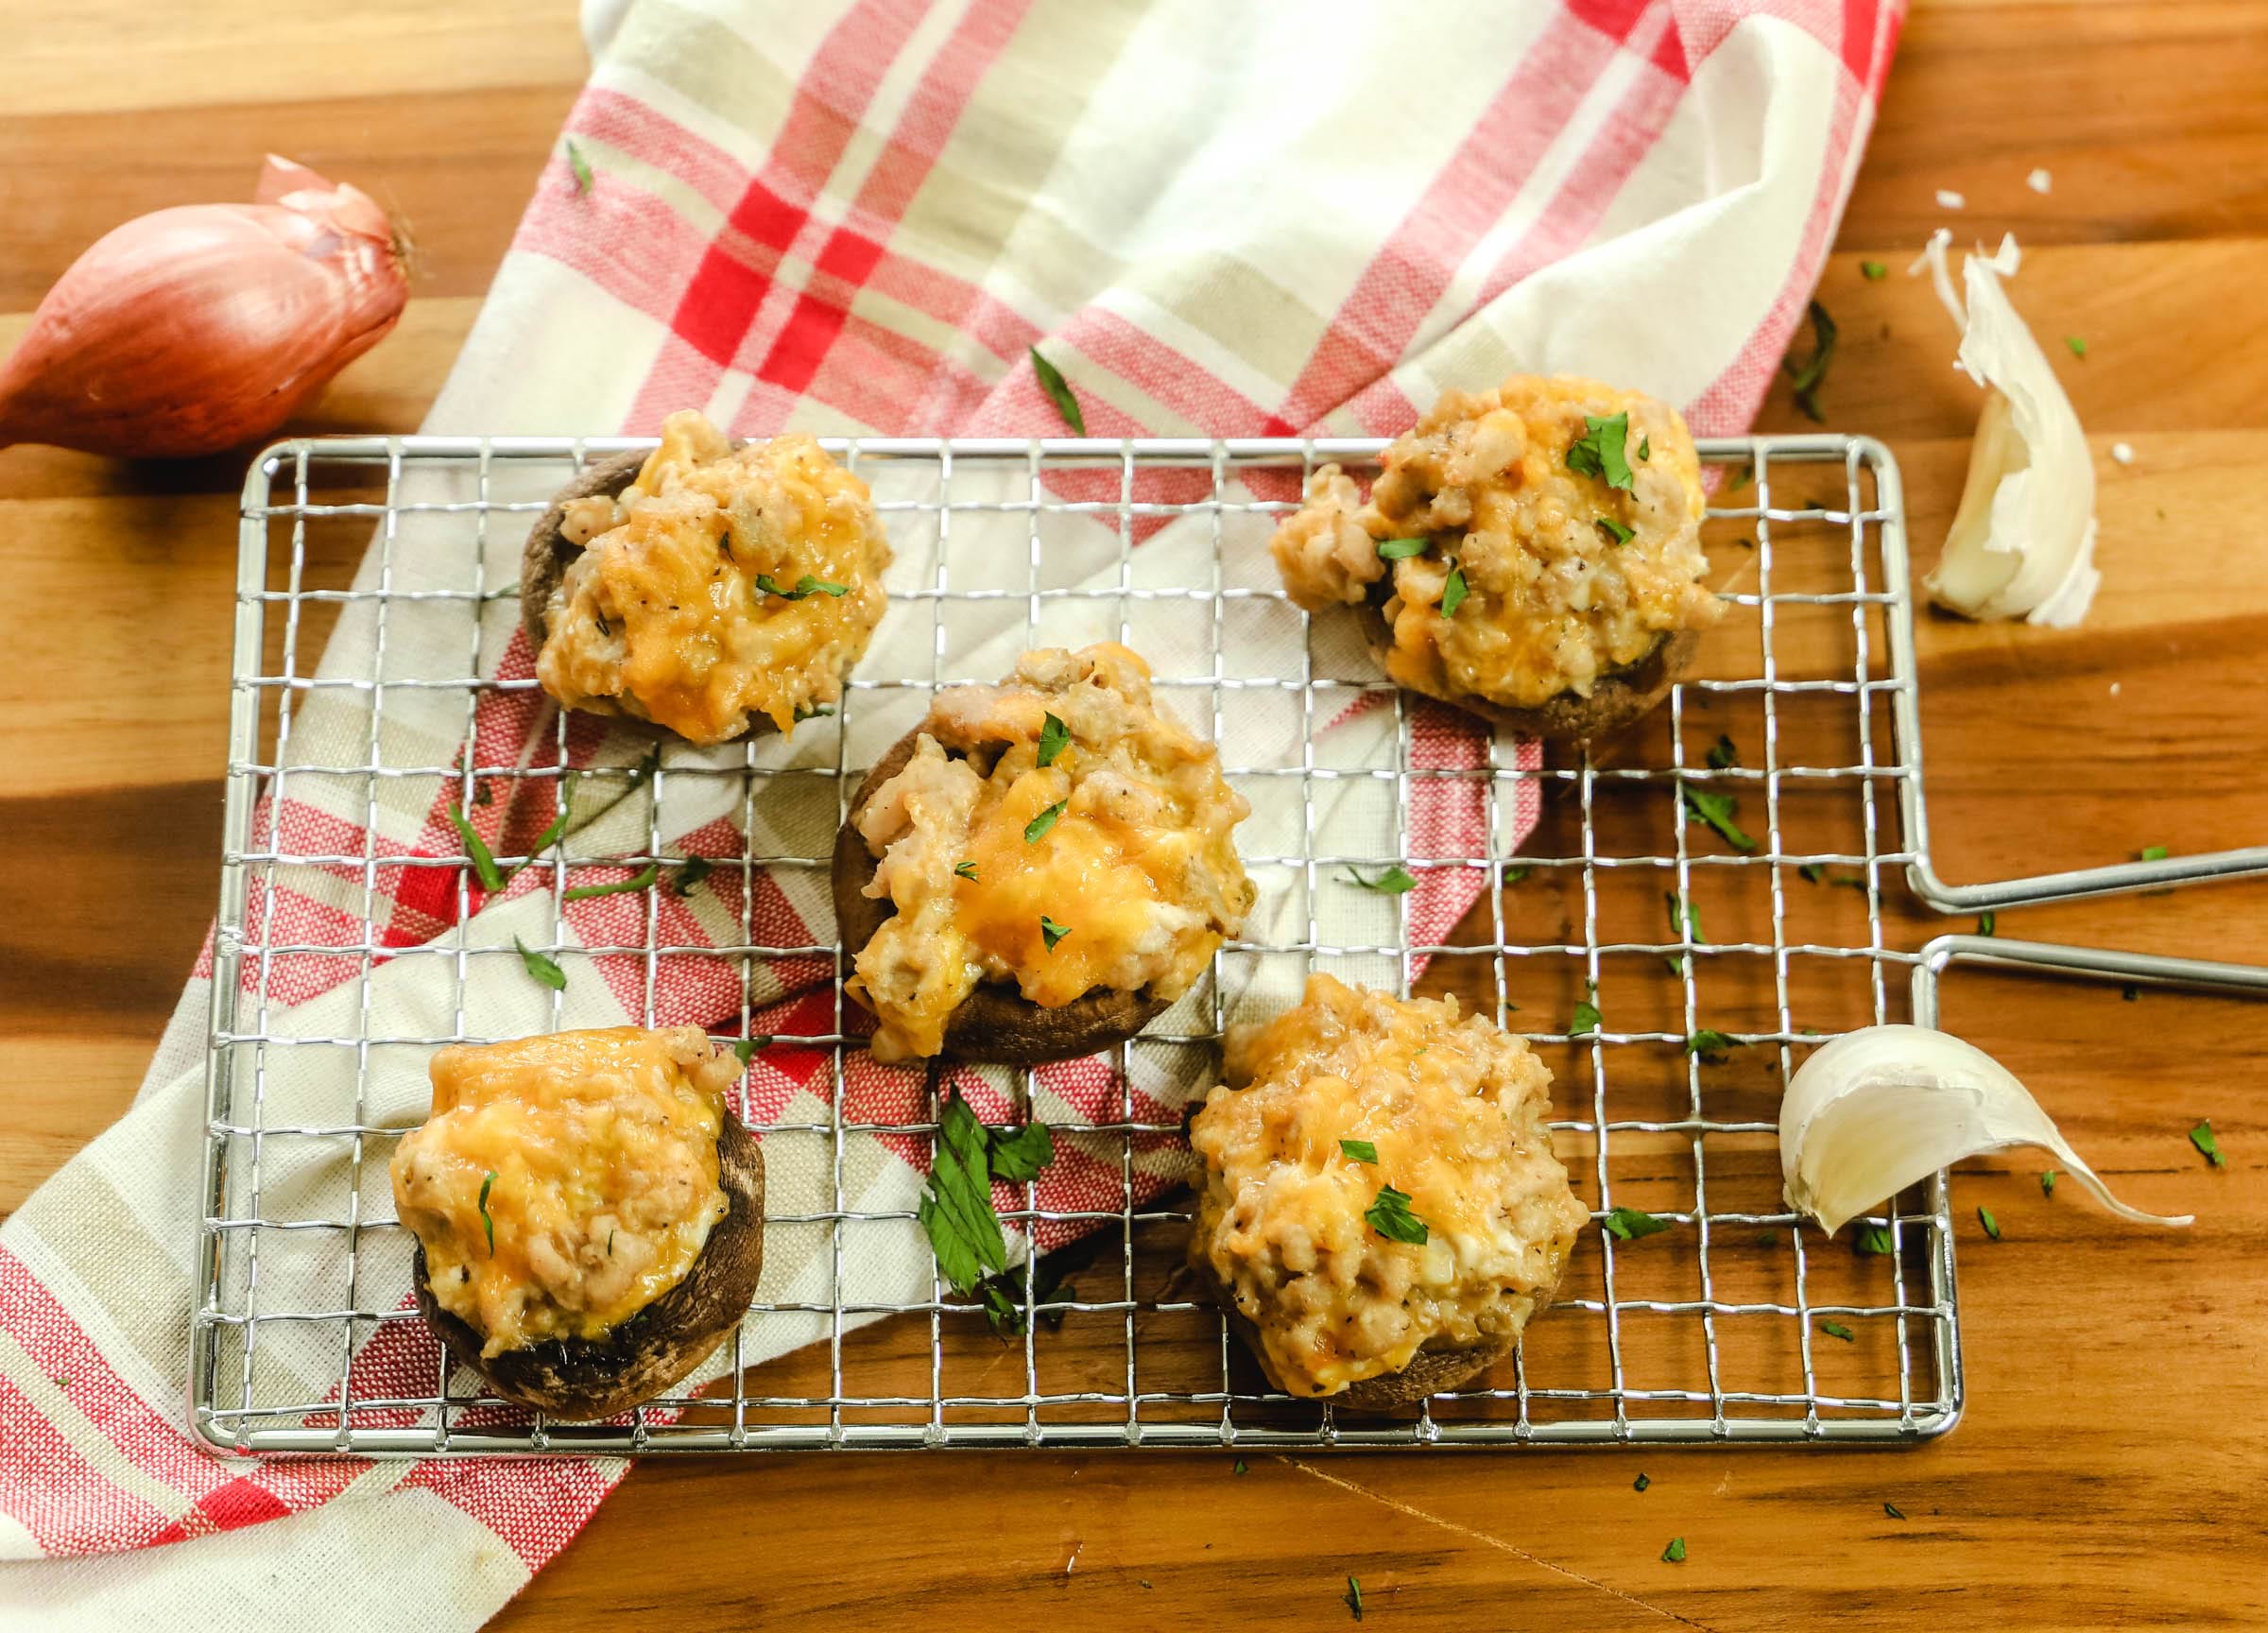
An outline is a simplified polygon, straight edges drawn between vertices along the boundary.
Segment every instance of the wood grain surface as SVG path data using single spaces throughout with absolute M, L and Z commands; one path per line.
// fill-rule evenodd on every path
M 2268 1165 L 2260 1104 L 2268 1006 L 1964 973 L 1949 988 L 1948 1021 L 2032 1077 L 2070 1135 L 2133 1203 L 2200 1217 L 2180 1235 L 2122 1228 L 2064 1189 L 2043 1197 L 2032 1160 L 1965 1164 L 1955 1182 L 1970 1409 L 1951 1436 L 1915 1451 L 1736 1450 L 1445 1457 L 1210 1455 L 830 1456 L 647 1463 L 495 1624 L 560 1632 L 681 1627 L 1337 1625 L 1349 1573 L 1384 1627 L 1803 1627 L 2262 1625 L 2259 1472 L 2268 1453 Z M 2085 629 L 2063 632 L 1926 620 L 1921 634 L 1930 789 L 1943 870 L 1953 880 L 2260 841 L 2268 825 L 2268 2 L 1918 0 L 1822 294 L 1845 340 L 1823 399 L 1832 425 L 1888 438 L 1905 469 L 1917 555 L 1932 557 L 1958 493 L 1975 400 L 1949 369 L 1950 327 L 1905 264 L 1933 226 L 2027 244 L 2015 299 L 2047 342 L 2097 448 L 2105 593 Z M 0 1199 L 5 1212 L 125 1107 L 212 915 L 240 456 L 153 469 L 21 447 L 0 453 L 0 532 L 19 608 L 70 612 L 14 620 L 0 691 Z M 403 328 L 348 372 L 299 430 L 410 430 L 438 388 L 585 70 L 571 6 L 519 0 L 144 9 L 123 51 L 116 8 L 17 0 L 10 95 L 0 114 L 0 349 L 61 267 L 118 219 L 162 204 L 241 196 L 271 147 L 365 186 L 413 224 L 423 268 Z M 2267 885 L 2240 885 L 2002 914 L 1999 934 L 2268 962 Z M 1950 926 L 1891 890 L 1885 932 L 1909 948 Z M 2209 1115 L 2230 1161 L 2208 1169 L 2184 1133 Z M 1545 928 L 1561 907 L 1539 881 L 1512 911 Z M 1761 423 L 1798 428 L 1782 387 Z M 1553 809 L 1538 845 L 1566 843 L 1568 813 Z M 1967 194 L 1959 217 L 1933 203 L 1940 187 Z

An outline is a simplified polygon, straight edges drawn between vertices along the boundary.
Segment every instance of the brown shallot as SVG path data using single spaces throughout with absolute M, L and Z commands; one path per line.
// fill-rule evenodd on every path
M 48 292 L 0 373 L 0 447 L 26 440 L 121 456 L 184 457 L 215 453 L 272 432 L 398 321 L 407 294 L 404 257 L 389 219 L 369 196 L 271 154 L 252 203 L 183 206 L 157 211 L 116 228 L 85 251 Z

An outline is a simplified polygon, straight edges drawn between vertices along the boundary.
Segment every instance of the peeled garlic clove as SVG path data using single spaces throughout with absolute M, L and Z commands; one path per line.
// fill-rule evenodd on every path
M 2014 273 L 2021 257 L 2011 237 L 1994 257 L 1965 256 L 1966 308 L 1953 290 L 1945 262 L 1950 234 L 1939 232 L 1923 253 L 1941 300 L 1964 331 L 1957 363 L 1986 390 L 1961 502 L 1938 564 L 1924 581 L 1933 600 L 1953 610 L 1981 620 L 2022 616 L 2034 624 L 2069 627 L 2082 620 L 2101 581 L 2093 563 L 2095 476 L 2083 429 L 2050 363 L 2005 294 L 2001 279 Z
M 1985 1053 L 1950 1034 L 1907 1024 L 1884 1024 L 1839 1036 L 1813 1053 L 1796 1073 L 1783 1098 L 1779 1134 L 1785 1193 L 1792 1206 L 1813 1216 L 1830 1232 L 1963 1158 L 2026 1145 L 2044 1149 L 2112 1212 L 2138 1223 L 2187 1226 L 2193 1216 L 2158 1216 L 2120 1202 L 2070 1145 L 2017 1078 Z

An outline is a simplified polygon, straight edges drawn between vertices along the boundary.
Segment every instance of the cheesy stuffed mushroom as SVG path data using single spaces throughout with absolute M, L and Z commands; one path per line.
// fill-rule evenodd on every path
M 431 1060 L 432 1115 L 402 1140 L 389 1166 L 398 1216 L 415 1237 L 414 1287 L 421 1312 L 450 1349 L 503 1398 L 564 1418 L 603 1418 L 654 1398 L 689 1374 L 737 1324 L 753 1298 L 762 1268 L 763 1161 L 756 1143 L 724 1103 L 739 1062 L 697 1029 L 621 1027 L 531 1037 L 485 1046 L 442 1048 Z
M 596 462 L 558 497 L 531 532 L 522 562 L 523 622 L 536 651 L 536 675 L 544 691 L 568 709 L 639 719 L 703 746 L 766 730 L 782 731 L 834 705 L 887 607 L 881 576 L 893 559 L 865 484 L 802 434 L 736 446 L 696 411 L 669 415 L 656 449 Z
M 1272 1383 L 1288 1393 L 1383 1411 L 1461 1385 L 1513 1350 L 1528 1322 L 1553 1301 L 1587 1212 L 1572 1194 L 1547 1128 L 1550 1073 L 1525 1043 L 1478 1016 L 1461 1016 L 1454 999 L 1404 1001 L 1314 974 L 1301 1003 L 1262 1027 L 1230 1033 L 1225 1084 L 1211 1090 L 1192 1124 L 1190 1141 L 1203 1167 L 1189 1261 L 1220 1299 Z
M 1518 730 L 1559 741 L 1593 739 L 1629 723 L 1656 705 L 1690 664 L 1701 632 L 1722 616 L 1722 603 L 1701 581 L 1709 566 L 1698 538 L 1705 507 L 1697 454 L 1681 416 L 1655 399 L 1585 379 L 1516 377 L 1487 393 L 1451 392 L 1384 452 L 1367 500 L 1337 464 L 1322 465 L 1310 479 L 1302 507 L 1278 527 L 1270 546 L 1291 598 L 1310 611 L 1349 605 L 1364 614 L 1381 664 L 1395 682 Z
M 1233 848 L 1232 830 L 1250 808 L 1225 782 L 1216 751 L 1154 707 L 1147 665 L 1123 645 L 1026 652 L 1002 685 L 953 687 L 864 780 L 837 837 L 833 881 L 839 925 L 855 966 L 845 988 L 878 1020 L 872 1053 L 881 1060 L 933 1057 L 1017 1063 L 1075 1057 L 1124 1040 L 1192 987 L 1225 939 L 1238 933 L 1257 893 Z

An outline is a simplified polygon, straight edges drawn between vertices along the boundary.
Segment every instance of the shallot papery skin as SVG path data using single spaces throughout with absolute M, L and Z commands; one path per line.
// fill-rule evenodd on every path
M 218 452 L 271 433 L 396 324 L 406 300 L 406 278 L 389 220 L 368 195 L 270 155 L 254 203 L 184 206 L 162 210 L 119 226 L 85 251 L 48 292 L 0 374 L 0 447 L 22 440 L 128 457 L 188 457 Z

